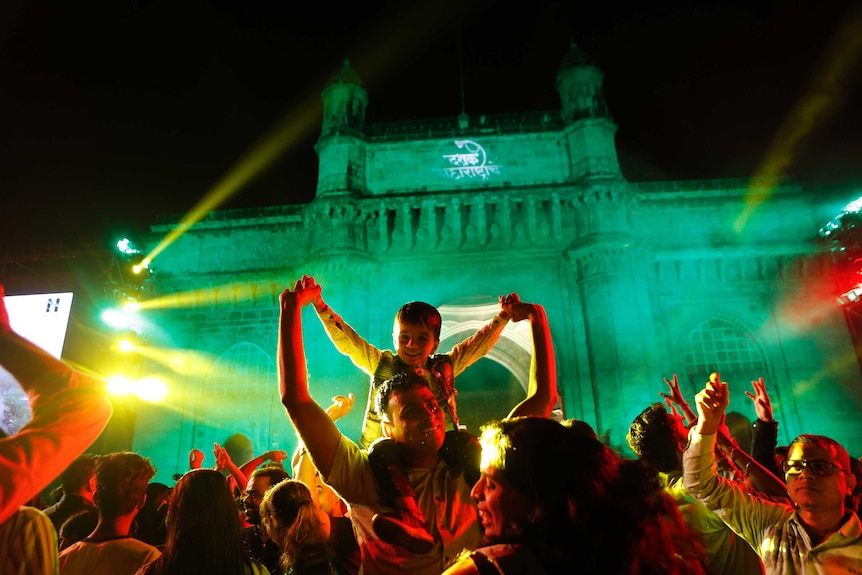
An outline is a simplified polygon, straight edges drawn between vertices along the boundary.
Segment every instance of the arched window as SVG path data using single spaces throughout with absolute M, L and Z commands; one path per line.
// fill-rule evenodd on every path
M 697 326 L 689 335 L 684 351 L 685 372 L 690 385 L 692 394 L 701 390 L 710 373 L 719 371 L 724 381 L 732 382 L 737 393 L 732 393 L 731 397 L 737 400 L 743 389 L 750 390 L 750 381 L 762 377 L 768 377 L 767 367 L 761 347 L 754 335 L 739 325 L 723 319 L 710 319 Z
M 690 398 L 704 387 L 710 373 L 718 371 L 722 379 L 731 385 L 730 400 L 727 416 L 727 424 L 733 437 L 742 445 L 749 446 L 751 439 L 750 421 L 754 411 L 749 400 L 744 394 L 743 390 L 751 390 L 750 382 L 760 377 L 769 378 L 766 364 L 761 347 L 754 335 L 739 325 L 723 319 L 710 319 L 700 324 L 689 334 L 684 353 L 685 370 L 690 388 Z M 774 394 L 773 399 L 777 399 L 777 390 L 773 389 Z
M 290 426 L 280 402 L 277 386 L 277 368 L 274 360 L 262 347 L 249 342 L 240 342 L 230 347 L 219 356 L 210 369 L 201 392 L 196 418 L 194 440 L 196 446 L 208 446 L 215 442 L 223 444 L 233 434 L 243 434 L 250 442 L 254 453 L 244 453 L 242 461 L 234 461 L 239 464 L 268 449 L 288 449 L 293 434 L 289 433 Z

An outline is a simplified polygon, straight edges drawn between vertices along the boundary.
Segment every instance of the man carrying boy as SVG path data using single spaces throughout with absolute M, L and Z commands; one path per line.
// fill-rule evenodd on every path
M 363 573 L 391 573 L 438 574 L 462 549 L 475 547 L 480 541 L 478 513 L 470 494 L 471 485 L 441 455 L 445 434 L 445 419 L 439 404 L 425 381 L 414 372 L 407 372 L 384 383 L 379 394 L 384 434 L 398 444 L 400 459 L 425 520 L 425 527 L 433 539 L 433 548 L 424 552 L 411 552 L 388 543 L 354 519 L 354 526 L 361 544 Z M 380 513 L 391 507 L 381 496 L 380 484 L 366 453 L 340 433 L 329 417 L 310 395 L 302 337 L 301 308 L 319 297 L 319 289 L 310 278 L 302 278 L 293 291 L 287 290 L 280 296 L 281 314 L 279 332 L 279 382 L 282 401 L 298 433 L 324 479 L 352 506 L 364 506 Z M 541 306 L 520 303 L 512 308 L 515 320 L 529 318 L 532 325 L 534 351 L 528 397 L 511 411 L 509 417 L 528 415 L 547 417 L 557 399 L 555 362 L 546 315 Z
M 312 303 L 325 330 L 338 350 L 350 358 L 355 365 L 371 376 L 371 382 L 359 445 L 366 449 L 377 439 L 382 436 L 380 420 L 374 409 L 374 398 L 376 391 L 382 383 L 399 373 L 414 371 L 424 379 L 441 405 L 447 405 L 447 430 L 457 429 L 458 423 L 455 398 L 454 378 L 490 351 L 510 319 L 509 308 L 520 301 L 516 293 L 500 298 L 501 310 L 489 323 L 445 354 L 434 355 L 440 342 L 442 319 L 437 309 L 424 302 L 408 302 L 397 311 L 393 328 L 393 343 L 395 351 L 377 349 L 360 336 L 324 302 L 319 291 Z M 319 288 L 312 277 L 304 276 L 303 280 L 310 288 Z

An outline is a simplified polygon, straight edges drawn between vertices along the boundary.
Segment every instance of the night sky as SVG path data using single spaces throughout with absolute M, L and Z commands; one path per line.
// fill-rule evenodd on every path
M 7 0 L 0 8 L 0 133 L 4 147 L 0 156 L 0 250 L 15 244 L 110 242 L 119 234 L 146 231 L 157 214 L 185 213 L 263 136 L 285 118 L 320 114 L 319 93 L 346 56 L 353 62 L 369 95 L 368 122 L 457 116 L 461 110 L 461 63 L 467 113 L 476 115 L 560 109 L 554 85 L 557 70 L 573 38 L 605 72 L 605 96 L 618 127 L 617 144 L 625 176 L 632 181 L 744 177 L 754 173 L 776 132 L 819 71 L 838 25 L 851 18 L 850 1 L 746 0 L 648 2 L 515 1 L 511 0 L 347 2 L 233 1 L 90 1 L 84 2 Z M 858 65 L 842 85 L 838 110 L 827 122 L 817 122 L 788 171 L 814 193 L 862 182 L 862 111 Z M 222 207 L 233 208 L 303 203 L 313 198 L 318 162 L 313 149 L 319 130 L 318 120 L 279 160 Z

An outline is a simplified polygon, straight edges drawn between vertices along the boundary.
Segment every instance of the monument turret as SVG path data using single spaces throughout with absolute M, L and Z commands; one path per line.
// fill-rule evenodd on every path
M 321 94 L 323 105 L 323 117 L 321 135 L 315 147 L 318 156 L 320 169 L 316 197 L 337 195 L 360 196 L 364 188 L 365 157 L 364 138 L 365 111 L 368 103 L 367 92 L 363 89 L 358 75 L 350 64 L 349 60 L 345 60 L 341 69 L 334 74 Z
M 563 120 L 566 125 L 567 138 L 570 152 L 570 179 L 621 177 L 621 173 L 614 140 L 617 127 L 610 116 L 602 92 L 603 74 L 592 58 L 572 42 L 569 51 L 562 62 L 557 75 L 556 87 L 561 99 Z

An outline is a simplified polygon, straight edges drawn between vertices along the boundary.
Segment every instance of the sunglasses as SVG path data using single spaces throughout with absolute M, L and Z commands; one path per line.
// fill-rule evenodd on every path
M 815 476 L 825 477 L 832 476 L 836 470 L 844 472 L 844 470 L 834 463 L 824 460 L 787 460 L 782 464 L 785 474 L 790 475 L 800 474 L 807 466 Z

